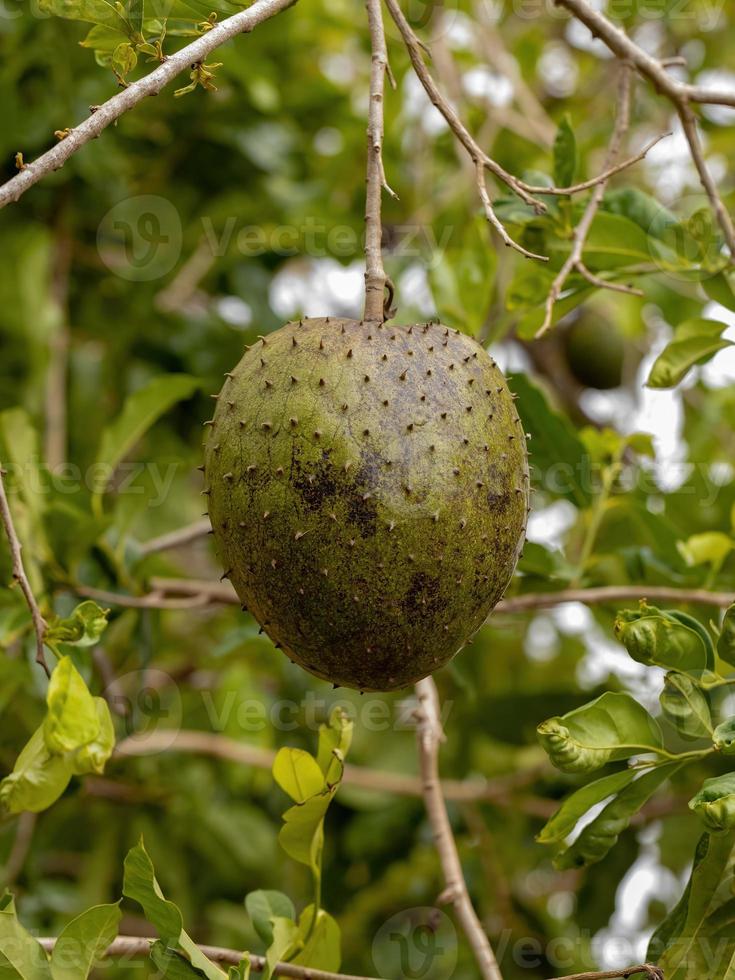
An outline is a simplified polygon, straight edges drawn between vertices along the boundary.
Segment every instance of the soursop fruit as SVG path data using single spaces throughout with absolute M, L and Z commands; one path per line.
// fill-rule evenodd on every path
M 386 691 L 407 686 L 446 664 L 476 631 L 506 590 L 522 546 L 529 500 L 526 437 L 502 372 L 482 347 L 466 336 L 435 322 L 405 326 L 331 318 L 316 318 L 290 323 L 255 343 L 226 378 L 205 443 L 205 488 L 217 551 L 236 592 L 266 633 L 294 661 L 320 678 L 356 689 Z

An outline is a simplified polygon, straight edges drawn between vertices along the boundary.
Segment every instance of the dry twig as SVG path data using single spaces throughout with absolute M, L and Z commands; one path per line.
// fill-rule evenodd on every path
M 705 161 L 695 115 L 692 110 L 691 103 L 735 106 L 735 92 L 726 92 L 706 89 L 678 81 L 666 69 L 670 62 L 656 59 L 641 48 L 620 28 L 615 25 L 602 13 L 596 10 L 585 0 L 555 0 L 556 4 L 565 8 L 589 28 L 593 36 L 597 37 L 622 61 L 630 63 L 640 74 L 651 82 L 656 90 L 671 101 L 681 121 L 692 158 L 705 191 L 725 237 L 731 256 L 735 257 L 735 226 L 721 199 Z
M 4 527 L 11 554 L 13 577 L 21 589 L 31 614 L 36 640 L 36 661 L 44 670 L 49 677 L 50 673 L 45 657 L 44 648 L 44 639 L 47 628 L 47 624 L 40 611 L 29 582 L 22 559 L 22 546 L 15 528 L 5 489 L 4 478 L 7 475 L 0 464 L 0 518 Z
M 372 978 L 332 972 L 280 962 L 273 969 L 273 975 L 292 978 L 296 980 L 372 980 Z M 145 937 L 119 936 L 112 942 L 105 954 L 107 958 L 136 959 L 148 957 L 153 940 Z M 226 966 L 238 966 L 245 954 L 240 951 L 219 947 L 199 945 L 199 950 L 213 962 Z M 266 968 L 266 958 L 255 954 L 249 954 L 252 971 L 263 972 Z M 51 952 L 58 941 L 54 938 L 41 938 L 39 942 L 47 952 Z
M 471 902 L 447 812 L 439 775 L 439 746 L 444 737 L 441 725 L 438 693 L 433 679 L 429 677 L 415 684 L 418 701 L 417 716 L 417 738 L 424 799 L 447 886 L 438 901 L 451 902 L 471 946 L 483 980 L 503 980 L 493 949 Z
M 393 315 L 391 304 L 393 288 L 385 272 L 382 255 L 382 194 L 384 190 L 395 198 L 395 194 L 386 181 L 382 153 L 384 130 L 384 92 L 388 63 L 382 11 L 382 0 L 366 0 L 372 52 L 367 139 L 367 162 L 365 224 L 365 255 L 366 259 L 364 320 L 382 322 Z
M 584 211 L 583 216 L 574 231 L 570 253 L 552 283 L 546 300 L 544 320 L 535 337 L 540 337 L 549 330 L 552 324 L 554 308 L 570 274 L 576 271 L 592 284 L 601 287 L 608 287 L 633 291 L 628 287 L 621 287 L 617 284 L 608 282 L 590 273 L 583 261 L 583 250 L 593 222 L 603 198 L 607 184 L 607 177 L 598 181 Z M 605 164 L 605 173 L 612 173 L 630 122 L 631 80 L 631 69 L 628 62 L 623 62 L 621 66 L 616 122 L 608 149 Z

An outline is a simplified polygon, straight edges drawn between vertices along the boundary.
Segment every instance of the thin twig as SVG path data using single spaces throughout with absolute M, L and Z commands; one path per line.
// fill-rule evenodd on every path
M 385 0 L 388 9 L 403 39 L 415 72 L 432 103 L 442 115 L 453 133 L 468 153 L 475 167 L 478 192 L 488 220 L 498 232 L 506 245 L 515 249 L 525 256 L 548 262 L 548 257 L 530 252 L 513 240 L 497 217 L 485 184 L 485 170 L 507 185 L 522 201 L 541 213 L 547 209 L 543 203 L 525 190 L 521 182 L 492 159 L 484 152 L 462 122 L 456 111 L 443 96 L 428 70 L 423 59 L 421 43 L 403 14 L 396 0 Z
M 0 872 L 0 886 L 4 889 L 12 886 L 22 871 L 32 843 L 38 815 L 31 812 L 24 812 L 18 815 L 15 838 L 11 849 L 4 866 Z
M 693 589 L 663 586 L 630 585 L 607 586 L 573 589 L 564 589 L 556 592 L 540 593 L 529 593 L 502 600 L 496 607 L 497 613 L 515 613 L 538 609 L 551 608 L 567 602 L 577 602 L 589 605 L 618 603 L 646 599 L 674 604 L 699 604 L 723 608 L 730 606 L 735 600 L 735 592 L 715 592 L 702 589 Z
M 590 605 L 637 601 L 642 598 L 674 604 L 697 604 L 725 608 L 735 602 L 735 593 L 683 587 L 654 586 L 633 584 L 566 589 L 556 591 L 527 593 L 502 599 L 495 608 L 492 615 L 518 613 L 530 610 L 550 608 L 569 602 L 577 602 Z M 77 594 L 117 606 L 136 608 L 182 608 L 212 605 L 240 605 L 240 600 L 230 584 L 197 579 L 153 577 L 150 582 L 152 592 L 144 596 L 132 596 L 95 589 L 81 585 L 72 587 Z
M 618 971 L 586 972 L 562 977 L 554 978 L 554 980 L 627 980 L 639 974 L 643 974 L 650 980 L 665 980 L 663 972 L 657 966 L 650 964 L 642 964 L 630 967 Z
M 60 169 L 69 158 L 88 142 L 97 137 L 109 126 L 147 97 L 156 95 L 182 72 L 190 69 L 192 64 L 203 61 L 219 46 L 240 34 L 250 32 L 258 25 L 293 5 L 297 0 L 256 0 L 251 6 L 218 23 L 204 34 L 171 55 L 147 76 L 133 83 L 101 105 L 82 123 L 70 130 L 68 135 L 34 161 L 25 165 L 19 173 L 0 187 L 0 208 L 19 199 L 23 193 L 51 172 Z
M 417 716 L 417 738 L 424 799 L 444 875 L 446 887 L 439 901 L 451 902 L 472 949 L 483 980 L 503 980 L 495 955 L 470 899 L 446 807 L 439 775 L 439 746 L 444 737 L 441 725 L 438 693 L 433 679 L 429 676 L 415 685 L 418 701 Z
M 386 181 L 382 156 L 384 129 L 384 90 L 388 63 L 382 11 L 382 0 L 366 0 L 372 53 L 367 138 L 367 165 L 365 221 L 365 253 L 366 263 L 364 320 L 382 322 L 391 315 L 390 302 L 386 300 L 386 288 L 388 280 L 382 259 L 382 194 L 384 190 L 395 198 L 395 194 Z
M 115 750 L 116 757 L 124 758 L 155 755 L 167 752 L 181 752 L 205 755 L 261 769 L 270 770 L 276 755 L 275 751 L 246 743 L 218 733 L 189 730 L 174 731 L 161 729 L 138 736 L 130 736 L 119 743 Z M 445 798 L 460 802 L 487 802 L 503 807 L 512 807 L 534 817 L 548 818 L 554 810 L 553 802 L 534 798 L 518 797 L 518 792 L 551 771 L 545 763 L 539 766 L 491 778 L 446 779 L 442 781 L 441 788 Z M 343 780 L 345 784 L 367 791 L 409 797 L 422 798 L 423 784 L 421 778 L 402 773 L 374 769 L 347 763 L 344 768 Z
M 553 321 L 554 309 L 569 276 L 575 270 L 590 280 L 590 274 L 583 262 L 583 250 L 593 222 L 603 199 L 607 183 L 606 177 L 597 183 L 587 204 L 583 216 L 574 230 L 570 253 L 552 283 L 546 300 L 544 320 L 535 337 L 540 337 L 550 329 Z M 631 67 L 628 62 L 622 62 L 621 67 L 616 120 L 606 156 L 605 171 L 609 173 L 614 166 L 630 124 Z M 596 278 L 592 285 L 607 285 L 607 281 Z
M 4 478 L 7 474 L 0 464 L 0 516 L 9 545 L 12 561 L 12 571 L 13 577 L 20 587 L 31 614 L 36 640 L 36 661 L 44 670 L 49 677 L 50 673 L 44 654 L 44 639 L 47 628 L 47 624 L 40 611 L 26 574 L 22 558 L 22 546 L 16 532 L 5 489 Z
M 183 546 L 208 535 L 211 530 L 211 522 L 207 517 L 184 527 L 148 540 L 140 545 L 140 553 L 144 556 L 154 553 L 173 549 Z
M 373 978 L 331 972 L 283 962 L 275 964 L 272 975 L 294 978 L 298 980 L 373 980 Z M 121 958 L 126 959 L 148 957 L 153 940 L 145 937 L 118 936 L 107 949 L 105 956 L 109 958 Z M 238 966 L 246 953 L 221 947 L 198 945 L 198 949 L 212 962 L 228 966 Z M 267 967 L 265 957 L 254 954 L 249 954 L 251 970 L 262 973 Z M 58 941 L 54 938 L 40 938 L 39 942 L 47 952 L 51 952 Z
M 672 102 L 681 121 L 693 161 L 697 169 L 703 186 L 725 237 L 731 256 L 735 257 L 735 226 L 721 199 L 711 175 L 706 165 L 695 116 L 691 109 L 691 102 L 735 106 L 735 94 L 706 89 L 680 82 L 666 70 L 666 62 L 658 60 L 637 45 L 624 31 L 584 0 L 555 0 L 556 4 L 565 8 L 589 28 L 593 36 L 597 37 L 620 59 L 633 65 L 640 74 L 651 82 L 656 90 Z
M 673 135 L 670 131 L 659 135 L 648 141 L 638 153 L 613 166 L 606 162 L 607 169 L 596 176 L 585 181 L 565 187 L 523 184 L 526 189 L 535 194 L 559 196 L 572 196 L 590 189 L 607 182 L 610 178 L 631 167 L 645 158 L 651 149 L 664 139 Z M 607 159 L 609 162 L 609 149 Z

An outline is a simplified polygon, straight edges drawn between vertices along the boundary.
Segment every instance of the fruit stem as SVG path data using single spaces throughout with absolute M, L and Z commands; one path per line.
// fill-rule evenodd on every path
M 390 307 L 393 294 L 393 287 L 385 272 L 382 255 L 382 192 L 384 188 L 395 199 L 395 194 L 386 182 L 382 156 L 384 128 L 383 106 L 385 77 L 389 72 L 384 28 L 381 5 L 382 0 L 366 0 L 372 52 L 367 138 L 367 160 L 365 226 L 365 255 L 366 263 L 364 320 L 382 322 L 394 314 Z M 386 287 L 389 295 L 386 300 Z

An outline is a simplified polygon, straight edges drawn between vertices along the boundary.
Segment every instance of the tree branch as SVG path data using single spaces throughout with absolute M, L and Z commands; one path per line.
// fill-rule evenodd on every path
M 665 980 L 663 972 L 657 967 L 651 964 L 644 964 L 626 968 L 618 971 L 588 972 L 562 977 L 554 978 L 554 980 L 627 980 L 640 974 L 642 974 L 650 980 Z
M 208 535 L 211 531 L 211 522 L 207 517 L 184 527 L 148 540 L 140 545 L 140 551 L 143 556 L 162 551 L 174 549 L 192 542 Z
M 239 34 L 250 32 L 258 25 L 293 5 L 297 0 L 256 0 L 250 7 L 218 23 L 210 30 L 173 54 L 147 76 L 133 83 L 96 109 L 90 117 L 72 130 L 51 149 L 26 166 L 14 177 L 0 187 L 0 208 L 19 199 L 22 194 L 48 174 L 61 168 L 67 160 L 87 143 L 101 134 L 105 129 L 147 97 L 156 95 L 177 76 L 195 63 L 203 61 L 212 51 Z
M 189 730 L 175 732 L 165 729 L 150 732 L 143 736 L 130 736 L 116 745 L 115 756 L 121 758 L 147 756 L 167 752 L 197 753 L 256 768 L 271 770 L 276 751 L 248 744 L 217 733 Z M 442 781 L 441 790 L 446 798 L 459 802 L 485 802 L 521 810 L 529 815 L 546 819 L 554 812 L 554 802 L 530 798 L 522 800 L 514 794 L 551 770 L 545 763 L 541 766 L 488 779 L 474 778 L 462 780 L 450 779 Z M 344 767 L 343 783 L 368 791 L 418 798 L 423 797 L 423 783 L 421 778 L 407 774 L 373 769 L 348 763 Z
M 527 257 L 547 261 L 547 257 L 530 252 L 511 238 L 495 213 L 485 182 L 485 171 L 488 171 L 505 184 L 522 200 L 540 213 L 546 210 L 544 203 L 525 190 L 521 182 L 492 159 L 484 152 L 464 125 L 455 110 L 441 93 L 424 63 L 421 43 L 407 21 L 396 0 L 385 0 L 388 9 L 404 41 L 414 70 L 431 102 L 442 115 L 453 133 L 468 153 L 475 167 L 478 192 L 488 220 L 497 231 L 506 245 L 513 248 Z
M 273 970 L 273 975 L 294 978 L 298 980 L 373 980 L 373 978 L 337 973 L 282 962 L 276 964 Z M 118 936 L 106 950 L 105 957 L 132 958 L 148 958 L 153 940 L 146 937 Z M 198 949 L 213 962 L 228 966 L 238 966 L 243 958 L 243 952 L 221 947 L 198 945 Z M 266 968 L 266 958 L 255 954 L 250 954 L 251 969 L 256 972 L 263 972 Z M 58 941 L 54 938 L 40 938 L 39 942 L 47 952 L 51 952 Z
M 552 283 L 546 300 L 544 320 L 536 335 L 537 339 L 549 330 L 552 324 L 554 308 L 571 273 L 576 271 L 592 281 L 594 285 L 608 285 L 605 281 L 591 275 L 583 262 L 583 250 L 593 222 L 603 198 L 607 185 L 607 177 L 603 177 L 597 183 L 585 209 L 583 216 L 574 231 L 570 253 Z M 604 166 L 606 173 L 612 173 L 630 122 L 631 71 L 630 62 L 623 62 L 621 66 L 616 121 L 609 145 Z
M 365 253 L 366 263 L 364 320 L 382 322 L 392 315 L 391 307 L 392 286 L 386 299 L 387 276 L 384 268 L 382 254 L 382 193 L 384 189 L 392 196 L 397 197 L 386 181 L 382 155 L 384 131 L 384 89 L 388 63 L 382 11 L 382 0 L 366 0 L 372 52 L 367 137 L 367 162 L 365 224 Z
M 29 582 L 22 559 L 22 546 L 16 532 L 5 489 L 4 478 L 7 474 L 0 464 L 0 516 L 6 535 L 11 553 L 13 578 L 19 585 L 24 596 L 32 618 L 36 641 L 36 661 L 44 670 L 49 677 L 50 673 L 44 654 L 44 639 L 47 628 L 47 624 L 40 611 Z
M 439 746 L 444 737 L 441 725 L 438 693 L 433 679 L 429 676 L 416 684 L 416 693 L 418 700 L 417 717 L 417 738 L 424 799 L 446 883 L 440 901 L 451 902 L 471 946 L 483 980 L 503 980 L 494 952 L 473 907 L 467 888 L 447 812 L 439 776 Z
M 735 602 L 735 593 L 683 587 L 654 586 L 633 584 L 563 589 L 557 591 L 528 593 L 501 599 L 491 615 L 517 613 L 535 609 L 551 608 L 567 602 L 578 602 L 590 605 L 634 601 L 644 598 L 676 604 L 698 604 L 724 608 Z M 194 579 L 153 577 L 150 581 L 151 591 L 147 596 L 133 596 L 100 590 L 81 585 L 69 586 L 79 595 L 115 605 L 134 608 L 189 608 L 220 604 L 239 605 L 240 601 L 230 583 Z
M 598 37 L 618 58 L 633 65 L 639 73 L 650 81 L 656 90 L 672 102 L 681 121 L 693 161 L 697 169 L 703 186 L 725 237 L 731 256 L 735 257 L 735 226 L 721 199 L 705 162 L 695 115 L 692 111 L 690 102 L 735 106 L 735 93 L 712 91 L 680 82 L 666 71 L 666 63 L 654 58 L 632 41 L 625 32 L 614 24 L 603 14 L 596 10 L 585 0 L 553 0 L 557 5 L 565 8 L 589 28 L 594 37 Z

